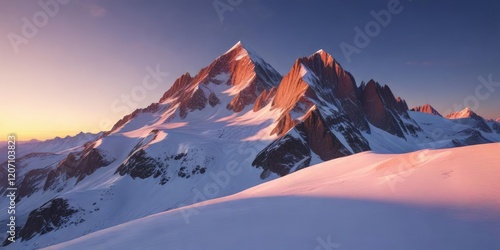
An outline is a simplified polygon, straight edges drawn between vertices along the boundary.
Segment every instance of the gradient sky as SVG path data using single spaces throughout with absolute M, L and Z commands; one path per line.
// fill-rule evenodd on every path
M 186 72 L 194 74 L 227 50 L 239 40 L 256 51 L 282 74 L 286 74 L 298 57 L 307 56 L 322 48 L 333 55 L 344 67 L 354 75 L 358 83 L 372 78 L 380 83 L 389 85 L 395 94 L 406 99 L 410 107 L 428 102 L 445 115 L 466 101 L 484 118 L 500 118 L 500 86 L 480 89 L 480 102 L 474 103 L 476 89 L 480 84 L 479 75 L 500 83 L 500 1 L 462 1 L 400 0 L 402 12 L 392 15 L 391 19 L 359 54 L 353 54 L 349 62 L 339 47 L 342 42 L 354 45 L 355 27 L 365 28 L 366 23 L 374 20 L 369 11 L 387 10 L 388 1 L 356 1 L 334 0 L 299 1 L 222 0 L 218 3 L 238 4 L 222 14 L 222 21 L 214 6 L 214 1 L 190 0 L 73 0 L 66 4 L 59 4 L 59 9 L 45 24 L 39 1 L 25 0 L 1 0 L 0 5 L 0 89 L 2 96 L 0 110 L 0 126 L 3 138 L 8 132 L 16 132 L 21 140 L 36 138 L 43 139 L 86 131 L 95 132 L 109 128 L 124 115 L 158 100 L 178 76 Z M 155 88 L 143 91 L 139 102 L 126 104 L 120 99 L 122 95 L 129 95 L 143 84 L 143 78 L 158 65 L 161 71 L 168 73 Z M 38 18 L 38 32 L 24 44 L 20 44 L 16 53 L 8 34 L 22 35 L 23 17 L 32 20 Z

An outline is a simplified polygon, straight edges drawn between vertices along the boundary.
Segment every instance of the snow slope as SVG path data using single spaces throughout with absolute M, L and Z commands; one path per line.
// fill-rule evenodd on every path
M 454 147 L 500 141 L 500 132 L 495 132 L 481 119 L 468 118 L 451 120 L 418 112 L 409 112 L 404 100 L 395 97 L 389 87 L 373 81 L 357 86 L 353 76 L 342 68 L 329 53 L 321 51 L 309 57 L 299 58 L 284 78 L 253 51 L 239 43 L 193 76 L 188 73 L 178 78 L 160 100 L 143 109 L 138 109 L 117 122 L 110 131 L 104 133 L 97 139 L 75 150 L 61 154 L 42 154 L 19 159 L 18 196 L 16 216 L 19 236 L 15 243 L 3 242 L 7 249 L 33 249 L 57 244 L 149 216 L 200 202 L 233 194 L 312 165 L 335 158 L 370 150 L 377 153 L 402 153 L 429 148 Z M 6 223 L 9 218 L 6 210 L 0 210 L 0 223 Z M 9 201 L 5 195 L 0 198 L 0 206 L 5 208 Z
M 380 154 L 366 152 L 322 163 L 246 190 L 240 193 L 157 214 L 90 234 L 74 240 L 53 246 L 46 249 L 365 249 L 500 249 L 500 153 L 500 142 L 473 146 L 436 150 L 423 150 L 405 154 Z

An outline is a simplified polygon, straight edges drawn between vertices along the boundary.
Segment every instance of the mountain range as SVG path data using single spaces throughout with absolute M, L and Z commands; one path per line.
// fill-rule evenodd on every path
M 7 248 L 40 248 L 68 241 L 98 231 L 152 215 L 235 193 L 321 163 L 367 151 L 378 153 L 406 153 L 427 148 L 438 149 L 482 144 L 500 141 L 500 125 L 493 121 L 487 121 L 469 109 L 444 117 L 429 105 L 409 110 L 406 100 L 395 96 L 389 87 L 372 80 L 358 84 L 352 74 L 347 71 L 327 52 L 320 50 L 310 56 L 297 59 L 288 73 L 282 76 L 255 51 L 239 42 L 193 76 L 187 73 L 179 77 L 157 102 L 123 117 L 108 131 L 82 139 L 62 138 L 62 146 L 39 146 L 45 142 L 37 142 L 19 157 L 17 183 L 18 190 L 17 205 L 18 240 L 13 243 L 1 238 Z M 7 211 L 0 211 L 0 223 L 7 223 L 8 217 Z M 3 162 L 0 177 L 6 179 L 6 162 Z M 0 200 L 1 206 L 8 205 L 8 200 L 4 194 Z M 47 144 L 58 145 L 56 140 Z M 194 214 L 182 215 L 189 218 Z

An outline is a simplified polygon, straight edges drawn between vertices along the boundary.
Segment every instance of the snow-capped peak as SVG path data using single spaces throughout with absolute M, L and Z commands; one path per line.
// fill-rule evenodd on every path
M 315 53 L 308 58 L 314 58 L 318 56 L 322 60 L 325 65 L 334 65 L 332 64 L 336 61 L 335 60 L 332 55 L 325 51 L 326 50 L 320 49 Z
M 240 41 L 237 42 L 237 43 L 222 55 L 223 56 L 227 55 L 232 53 L 237 55 L 236 58 L 236 60 L 238 60 L 246 56 L 250 56 L 251 60 L 255 62 L 262 60 L 258 54 L 253 50 L 246 46 Z M 258 60 L 253 60 L 254 58 L 258 58 Z
M 225 54 L 227 54 L 232 51 L 237 49 L 244 48 L 243 43 L 240 41 L 239 41 L 234 45 L 229 49 L 229 50 L 224 53 Z
M 270 69 L 272 68 L 269 64 L 262 59 L 257 52 L 256 52 L 251 48 L 245 45 L 240 41 L 237 42 L 237 43 L 222 55 L 218 58 L 227 57 L 229 54 L 234 60 L 238 61 L 243 59 L 243 58 L 249 57 L 253 64 L 259 64 L 264 67 Z
M 327 52 L 322 49 L 320 49 L 314 54 L 325 54 L 323 53 L 329 54 Z
M 466 108 L 458 112 L 452 113 L 446 116 L 446 118 L 450 119 L 454 119 L 471 118 L 479 116 L 468 107 L 466 107 Z

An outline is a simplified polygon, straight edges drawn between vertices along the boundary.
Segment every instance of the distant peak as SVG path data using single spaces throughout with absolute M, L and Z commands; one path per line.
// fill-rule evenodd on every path
M 462 110 L 454 113 L 452 113 L 446 116 L 446 118 L 451 119 L 471 118 L 478 117 L 478 115 L 468 107 L 467 107 Z
M 473 115 L 476 113 L 474 112 L 468 107 L 467 107 L 465 108 L 461 111 L 458 113 L 469 115 L 467 116 Z
M 418 112 L 431 114 L 436 115 L 443 116 L 435 109 L 429 104 L 427 103 L 422 106 L 417 106 L 411 109 L 411 111 L 416 111 Z

